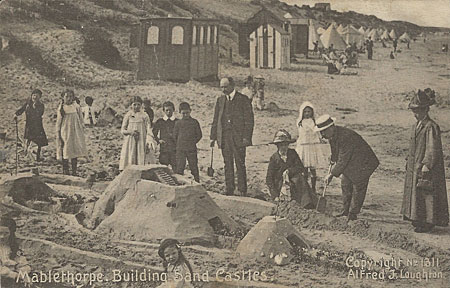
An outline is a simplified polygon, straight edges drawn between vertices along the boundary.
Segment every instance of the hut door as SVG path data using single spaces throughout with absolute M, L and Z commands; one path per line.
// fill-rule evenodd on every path
M 165 32 L 160 36 L 162 37 L 161 41 L 164 46 L 162 53 L 164 60 L 164 66 L 163 70 L 165 75 L 165 79 L 177 81 L 188 81 L 190 77 L 189 68 L 190 61 L 189 52 L 189 47 L 190 43 L 187 36 L 187 27 L 184 23 L 168 22 L 161 23 L 161 30 Z

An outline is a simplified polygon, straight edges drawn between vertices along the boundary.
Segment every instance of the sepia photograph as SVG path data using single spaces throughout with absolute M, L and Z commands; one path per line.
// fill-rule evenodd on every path
M 0 288 L 117 288 L 165 287 L 242 288 L 326 287 L 349 288 L 450 288 L 450 51 L 450 0 L 0 0 Z

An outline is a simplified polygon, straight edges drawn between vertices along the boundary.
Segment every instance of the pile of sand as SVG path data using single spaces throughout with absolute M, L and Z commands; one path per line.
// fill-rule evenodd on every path
M 150 241 L 166 238 L 175 238 L 181 241 L 209 245 L 216 244 L 217 235 L 237 233 L 241 227 L 227 215 L 221 209 L 212 199 L 201 185 L 191 183 L 181 176 L 175 176 L 166 166 L 158 165 L 137 166 L 133 165 L 125 170 L 111 182 L 100 199 L 91 205 L 87 205 L 83 212 L 78 214 L 77 218 L 84 226 L 103 234 L 108 234 L 112 237 L 131 240 Z

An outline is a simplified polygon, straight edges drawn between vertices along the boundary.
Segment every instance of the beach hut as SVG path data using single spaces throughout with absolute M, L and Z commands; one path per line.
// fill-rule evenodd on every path
M 397 39 L 397 35 L 394 29 L 393 28 L 389 34 L 390 38 L 393 39 Z
M 411 40 L 411 39 L 408 33 L 406 32 L 403 33 L 405 34 L 402 34 L 399 38 L 400 41 L 403 42 L 410 42 Z
M 348 26 L 344 28 L 341 34 L 341 35 L 343 39 L 346 43 L 348 45 L 352 45 L 350 44 L 357 43 L 358 45 L 362 45 L 364 38 L 361 34 L 356 28 L 351 25 L 348 25 Z
M 390 38 L 389 34 L 387 30 L 386 29 L 380 37 L 382 40 L 390 40 Z
M 319 34 L 318 34 L 316 29 L 314 23 L 311 23 L 309 27 L 309 36 L 308 49 L 310 50 L 314 50 L 314 42 L 318 41 L 318 45 L 319 47 L 323 47 L 322 43 L 321 42 Z
M 320 37 L 322 43 L 325 48 L 329 48 L 332 43 L 333 47 L 338 50 L 345 50 L 347 45 L 346 44 L 339 33 L 336 30 L 332 24 L 328 28 Z
M 238 33 L 239 41 L 239 54 L 245 57 L 250 54 L 250 50 L 249 35 L 262 25 L 274 25 L 277 27 L 281 27 L 286 32 L 290 34 L 291 49 L 290 54 L 303 54 L 307 55 L 308 51 L 309 20 L 303 17 L 299 14 L 292 11 L 289 13 L 275 7 L 270 9 L 263 7 L 244 22 L 239 24 L 239 29 Z
M 261 25 L 250 34 L 250 68 L 265 68 L 284 69 L 290 67 L 290 34 L 281 27 L 275 24 L 265 24 Z
M 165 18 L 148 18 L 140 20 L 138 46 L 139 50 L 137 79 L 155 79 L 186 82 L 192 79 L 200 80 L 207 79 L 216 79 L 218 74 L 219 30 L 219 22 L 212 19 L 196 19 L 185 17 L 169 17 Z

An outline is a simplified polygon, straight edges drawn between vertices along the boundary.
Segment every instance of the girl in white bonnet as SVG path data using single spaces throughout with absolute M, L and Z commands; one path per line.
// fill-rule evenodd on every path
M 321 137 L 319 133 L 314 131 L 315 123 L 315 118 L 314 107 L 311 102 L 305 101 L 300 107 L 299 112 L 299 116 L 296 122 L 298 129 L 299 138 L 298 136 L 296 151 L 304 165 L 304 166 L 309 172 L 311 179 L 311 187 L 315 193 L 316 190 L 316 181 L 317 177 L 316 172 L 316 168 L 324 162 L 324 156 L 320 146 L 321 142 Z

